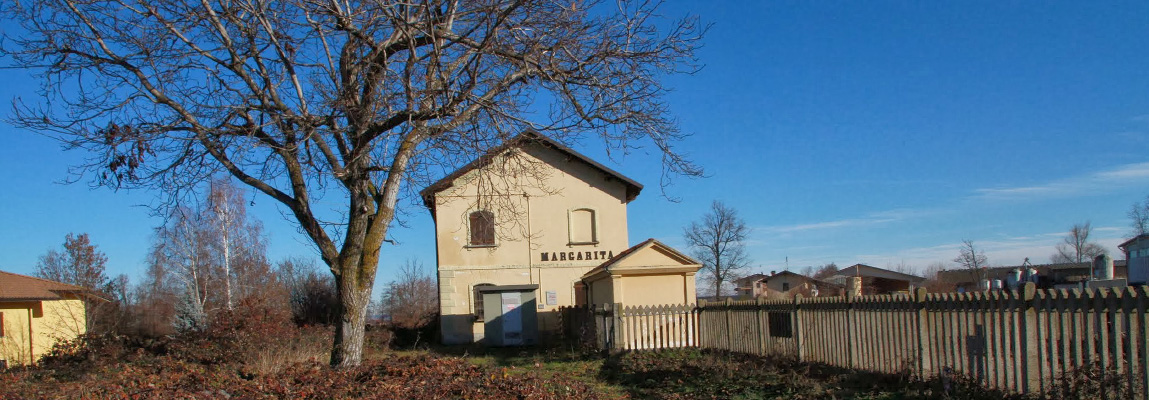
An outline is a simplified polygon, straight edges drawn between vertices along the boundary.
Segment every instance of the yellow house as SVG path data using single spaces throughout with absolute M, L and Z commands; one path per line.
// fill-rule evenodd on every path
M 440 316 L 442 341 L 447 344 L 482 342 L 494 345 L 533 344 L 541 333 L 558 331 L 558 307 L 584 303 L 583 275 L 628 250 L 627 205 L 643 190 L 640 184 L 547 137 L 528 130 L 423 190 L 421 195 L 435 222 Z M 682 292 L 683 277 L 671 291 Z M 693 273 L 689 289 L 693 293 Z
M 0 271 L 0 365 L 25 365 L 33 363 L 50 350 L 58 341 L 72 339 L 86 332 L 85 304 L 81 296 L 88 291 L 81 287 L 17 274 Z

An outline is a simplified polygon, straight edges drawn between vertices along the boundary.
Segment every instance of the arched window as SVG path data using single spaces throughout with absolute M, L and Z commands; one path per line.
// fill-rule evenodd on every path
M 479 291 L 483 287 L 489 287 L 495 285 L 488 283 L 482 283 L 473 285 L 473 294 L 474 300 L 473 302 L 474 308 L 473 312 L 476 317 L 476 321 L 484 321 L 484 306 L 482 293 Z
M 571 244 L 597 244 L 597 239 L 595 211 L 587 208 L 576 209 L 571 211 L 569 217 L 569 235 Z
M 489 211 L 481 210 L 470 213 L 469 218 L 470 238 L 469 245 L 474 246 L 491 246 L 495 245 L 495 234 L 494 215 Z

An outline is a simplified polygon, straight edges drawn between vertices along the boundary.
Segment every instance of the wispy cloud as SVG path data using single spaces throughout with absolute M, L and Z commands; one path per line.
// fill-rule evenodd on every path
M 1122 165 L 1114 168 L 1085 175 L 1067 178 L 1037 185 L 1012 187 L 977 189 L 972 197 L 976 199 L 991 200 L 1027 200 L 1037 198 L 1062 197 L 1069 197 L 1103 193 L 1119 188 L 1137 185 L 1143 185 L 1149 181 L 1149 162 Z
M 827 221 L 800 224 L 754 227 L 755 231 L 765 233 L 781 234 L 820 230 L 844 228 L 855 228 L 865 226 L 870 226 L 925 216 L 936 212 L 932 210 L 912 209 L 896 209 L 871 213 L 861 217 L 849 218 Z

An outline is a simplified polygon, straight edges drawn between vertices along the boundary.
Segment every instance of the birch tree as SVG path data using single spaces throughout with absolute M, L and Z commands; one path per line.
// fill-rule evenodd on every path
M 177 318 L 180 326 L 187 329 L 197 329 L 207 322 L 206 318 L 217 309 L 233 309 L 236 301 L 259 293 L 269 279 L 274 281 L 265 254 L 266 245 L 262 233 L 262 225 L 247 216 L 243 191 L 224 179 L 210 180 L 204 202 L 198 206 L 175 208 L 163 227 L 156 228 L 152 258 L 153 266 L 150 275 L 163 276 L 175 287 L 171 292 L 176 294 Z
M 97 184 L 118 188 L 141 187 L 163 190 L 173 202 L 196 183 L 222 171 L 276 202 L 293 216 L 335 278 L 340 301 L 340 319 L 333 344 L 332 365 L 353 366 L 361 362 L 364 324 L 382 246 L 400 206 L 398 199 L 529 127 L 567 143 L 590 136 L 617 155 L 647 145 L 663 157 L 664 183 L 676 174 L 699 175 L 702 171 L 672 147 L 682 135 L 664 100 L 663 76 L 698 71 L 695 53 L 705 27 L 694 18 L 665 20 L 654 2 L 602 4 L 572 0 L 375 1 L 311 0 L 42 0 L 3 2 L 5 23 L 20 26 L 0 43 L 12 67 L 30 69 L 41 81 L 45 100 L 32 104 L 17 100 L 11 120 L 16 126 L 58 138 L 68 147 L 88 150 L 89 160 L 78 167 Z M 339 220 L 325 221 L 322 215 L 337 215 Z

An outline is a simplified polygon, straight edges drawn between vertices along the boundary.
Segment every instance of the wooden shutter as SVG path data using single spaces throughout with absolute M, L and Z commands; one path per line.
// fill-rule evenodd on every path
M 490 245 L 494 245 L 494 228 L 493 213 L 486 211 L 476 211 L 471 213 L 469 217 L 470 231 L 470 245 L 477 246 Z

